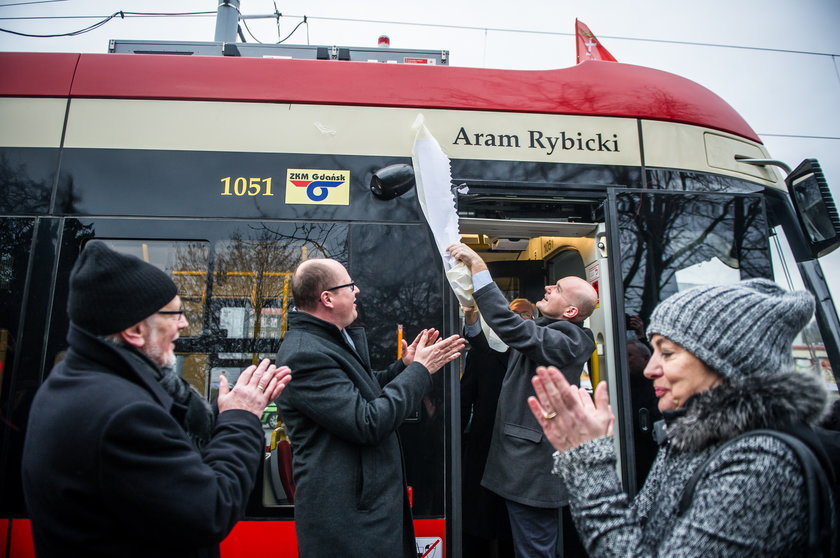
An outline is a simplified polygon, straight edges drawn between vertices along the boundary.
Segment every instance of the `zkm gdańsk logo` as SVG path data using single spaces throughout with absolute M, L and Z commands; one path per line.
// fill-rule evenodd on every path
M 350 174 L 349 170 L 288 169 L 286 179 L 286 192 L 285 203 L 290 204 L 337 205 L 349 205 L 349 188 Z

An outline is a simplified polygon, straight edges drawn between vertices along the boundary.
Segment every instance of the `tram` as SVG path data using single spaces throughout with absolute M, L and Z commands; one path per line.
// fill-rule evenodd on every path
M 598 341 L 585 381 L 609 381 L 622 479 L 631 495 L 637 490 L 638 445 L 647 425 L 632 391 L 626 344 L 631 316 L 645 322 L 657 302 L 678 290 L 705 283 L 774 276 L 776 238 L 786 238 L 807 287 L 817 296 L 822 366 L 814 365 L 836 392 L 832 371 L 840 370 L 837 315 L 816 259 L 840 244 L 840 223 L 818 164 L 809 160 L 786 178 L 776 168 L 757 134 L 726 102 L 699 84 L 659 70 L 614 62 L 590 61 L 559 71 L 518 71 L 362 62 L 141 54 L 0 53 L 0 417 L 0 555 L 33 556 L 20 482 L 20 457 L 32 395 L 66 348 L 68 273 L 85 243 L 94 237 L 161 267 L 177 282 L 190 325 L 177 342 L 178 372 L 211 401 L 223 372 L 230 374 L 265 356 L 273 358 L 282 341 L 293 302 L 289 281 L 296 264 L 312 256 L 342 260 L 360 289 L 358 324 L 366 327 L 375 369 L 396 358 L 398 324 L 411 339 L 421 327 L 435 327 L 447 335 L 462 331 L 460 312 L 412 184 L 413 125 L 419 114 L 449 160 L 461 237 L 488 261 L 494 278 L 510 298 L 542 299 L 543 286 L 571 273 L 587 279 L 597 287 L 601 303 L 587 323 Z M 434 390 L 400 430 L 420 556 L 461 556 L 461 364 L 454 363 L 435 376 Z M 252 556 L 269 548 L 275 557 L 294 557 L 294 484 L 282 422 L 270 412 L 263 417 L 267 456 L 245 516 L 221 546 L 224 557 Z

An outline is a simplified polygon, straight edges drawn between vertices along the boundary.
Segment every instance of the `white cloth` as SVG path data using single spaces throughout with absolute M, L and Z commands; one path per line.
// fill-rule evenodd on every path
M 446 271 L 446 276 L 456 297 L 462 306 L 475 306 L 472 296 L 473 288 L 473 278 L 468 268 L 462 263 L 456 263 L 446 251 L 449 246 L 460 241 L 460 234 L 454 197 L 451 189 L 452 183 L 449 160 L 436 140 L 425 126 L 423 115 L 419 114 L 412 127 L 416 132 L 412 156 L 419 204 L 432 232 Z M 501 353 L 508 348 L 489 327 L 482 321 L 482 329 L 491 348 Z

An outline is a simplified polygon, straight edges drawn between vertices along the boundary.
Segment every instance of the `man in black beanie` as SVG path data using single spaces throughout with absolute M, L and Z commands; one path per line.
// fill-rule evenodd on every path
M 175 283 L 161 270 L 137 258 L 115 252 L 100 241 L 89 241 L 71 272 L 68 313 L 71 320 L 66 358 L 55 366 L 35 396 L 30 413 L 23 454 L 23 488 L 31 520 L 36 553 L 39 557 L 66 556 L 104 557 L 219 556 L 219 544 L 243 514 L 265 448 L 259 417 L 269 402 L 277 398 L 291 377 L 288 367 L 274 367 L 267 359 L 242 371 L 234 389 L 222 377 L 219 388 L 217 417 L 204 399 L 174 372 L 174 343 L 180 331 L 188 326 Z

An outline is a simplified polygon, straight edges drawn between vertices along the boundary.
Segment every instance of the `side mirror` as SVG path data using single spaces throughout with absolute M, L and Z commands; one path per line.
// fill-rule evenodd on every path
M 795 170 L 789 174 L 785 180 L 801 228 L 815 258 L 822 257 L 840 246 L 840 218 L 823 173 L 819 164 L 816 159 L 805 159 Z
M 415 177 L 413 167 L 407 164 L 394 164 L 380 169 L 374 172 L 370 182 L 370 188 L 374 196 L 382 200 L 389 200 L 401 196 L 415 186 Z

